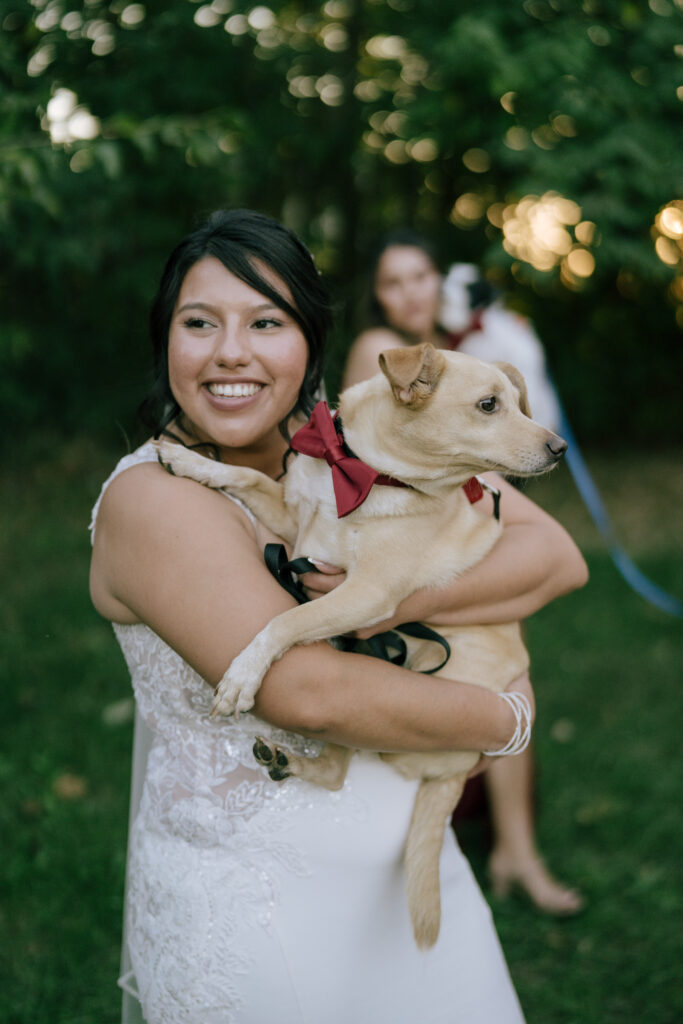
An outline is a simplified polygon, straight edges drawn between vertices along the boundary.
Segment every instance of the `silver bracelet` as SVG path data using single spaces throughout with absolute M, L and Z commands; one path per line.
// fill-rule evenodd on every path
M 499 695 L 511 708 L 515 716 L 515 729 L 512 736 L 508 742 L 502 749 L 495 751 L 483 751 L 483 755 L 492 757 L 513 756 L 522 753 L 529 745 L 531 734 L 531 724 L 532 714 L 530 702 L 526 695 L 519 692 L 504 692 Z

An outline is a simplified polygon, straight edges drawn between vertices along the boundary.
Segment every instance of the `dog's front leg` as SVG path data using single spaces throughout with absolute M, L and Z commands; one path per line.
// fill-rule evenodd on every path
M 227 465 L 207 458 L 192 450 L 164 440 L 153 442 L 161 463 L 167 470 L 175 475 L 192 479 L 213 489 L 223 490 L 240 499 L 261 522 L 290 545 L 294 544 L 297 533 L 297 525 L 285 502 L 283 485 L 260 472 L 251 468 Z
M 347 577 L 346 581 L 333 591 L 314 601 L 289 610 L 274 618 L 233 661 L 230 667 L 218 685 L 211 713 L 228 715 L 249 710 L 253 705 L 255 695 L 269 667 L 295 644 L 304 644 L 334 637 L 362 627 L 368 626 L 391 616 L 395 609 L 383 588 L 366 579 Z

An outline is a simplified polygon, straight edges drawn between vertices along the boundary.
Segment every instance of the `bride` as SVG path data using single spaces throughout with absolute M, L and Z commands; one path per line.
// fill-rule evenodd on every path
M 138 711 L 124 934 L 124 1019 L 159 1024 L 315 1024 L 447 1022 L 512 1024 L 523 1019 L 487 907 L 449 829 L 442 858 L 443 916 L 441 936 L 432 951 L 418 951 L 413 940 L 401 875 L 401 858 L 417 784 L 404 780 L 372 753 L 379 750 L 503 749 L 515 727 L 509 704 L 483 688 L 417 675 L 386 662 L 339 651 L 324 643 L 294 648 L 272 667 L 258 693 L 254 712 L 237 720 L 209 718 L 213 688 L 233 658 L 268 621 L 294 603 L 263 566 L 263 545 L 277 540 L 234 499 L 163 471 L 149 442 L 117 464 L 93 511 L 92 599 L 98 611 L 111 622 L 131 673 Z M 330 305 L 306 248 L 280 224 L 252 211 L 218 212 L 177 246 L 165 267 L 151 318 L 156 377 L 146 407 L 148 425 L 225 462 L 281 476 L 288 433 L 309 414 L 319 382 Z M 402 621 L 448 616 L 448 609 L 470 593 L 475 622 L 521 618 L 585 580 L 582 557 L 561 527 L 521 495 L 497 480 L 503 492 L 504 535 L 483 564 L 446 588 L 415 593 L 400 609 Z M 341 792 L 332 793 L 295 779 L 273 784 L 253 759 L 252 744 L 257 733 L 313 756 L 325 740 L 360 748 Z M 339 581 L 330 566 L 321 582 L 303 581 L 319 589 Z M 512 687 L 531 696 L 527 677 L 521 677 Z

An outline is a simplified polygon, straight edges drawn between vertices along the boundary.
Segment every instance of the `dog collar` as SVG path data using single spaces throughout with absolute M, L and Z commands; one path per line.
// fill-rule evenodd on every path
M 331 470 L 338 518 L 343 518 L 362 504 L 375 484 L 396 487 L 409 487 L 410 485 L 373 469 L 356 456 L 344 441 L 341 419 L 337 412 L 332 414 L 326 402 L 322 401 L 316 404 L 308 422 L 293 435 L 290 445 L 294 451 L 316 458 L 324 458 Z M 484 489 L 500 494 L 476 477 L 472 477 L 462 488 L 471 504 L 483 498 Z M 496 518 L 498 518 L 498 505 L 494 495 Z
M 463 489 L 468 499 L 472 504 L 480 500 L 486 491 L 492 496 L 494 505 L 494 518 L 500 521 L 500 504 L 501 494 L 500 490 L 494 487 L 481 477 L 474 476 L 463 485 Z
M 401 487 L 409 486 L 403 482 L 378 472 L 354 455 L 345 443 L 342 430 L 341 420 L 337 413 L 332 414 L 326 402 L 322 401 L 317 403 L 307 424 L 298 430 L 291 439 L 290 446 L 295 451 L 316 458 L 324 458 L 331 468 L 338 518 L 342 518 L 360 506 L 367 497 L 374 484 Z

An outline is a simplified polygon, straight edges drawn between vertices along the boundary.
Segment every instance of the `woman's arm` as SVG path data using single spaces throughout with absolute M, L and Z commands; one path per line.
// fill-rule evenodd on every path
M 192 481 L 171 477 L 153 463 L 129 469 L 110 483 L 99 510 L 90 583 L 94 602 L 101 614 L 122 622 L 145 622 L 209 682 L 215 686 L 236 654 L 276 615 L 294 605 L 291 597 L 275 582 L 264 566 L 260 541 L 252 524 L 235 503 Z M 324 642 L 290 649 L 268 672 L 257 696 L 256 713 L 276 726 L 355 747 L 379 750 L 499 749 L 507 742 L 514 728 L 514 716 L 505 702 L 483 688 L 419 675 L 372 658 L 340 652 Z
M 515 488 L 494 474 L 484 474 L 484 478 L 501 490 L 502 535 L 487 557 L 445 589 L 424 589 L 399 608 L 399 615 L 415 610 L 417 619 L 432 622 L 436 625 L 459 625 L 484 624 L 517 621 L 528 617 L 553 600 L 584 585 L 588 578 L 587 566 L 579 550 L 563 527 Z M 414 598 L 416 604 L 411 608 L 410 603 Z

